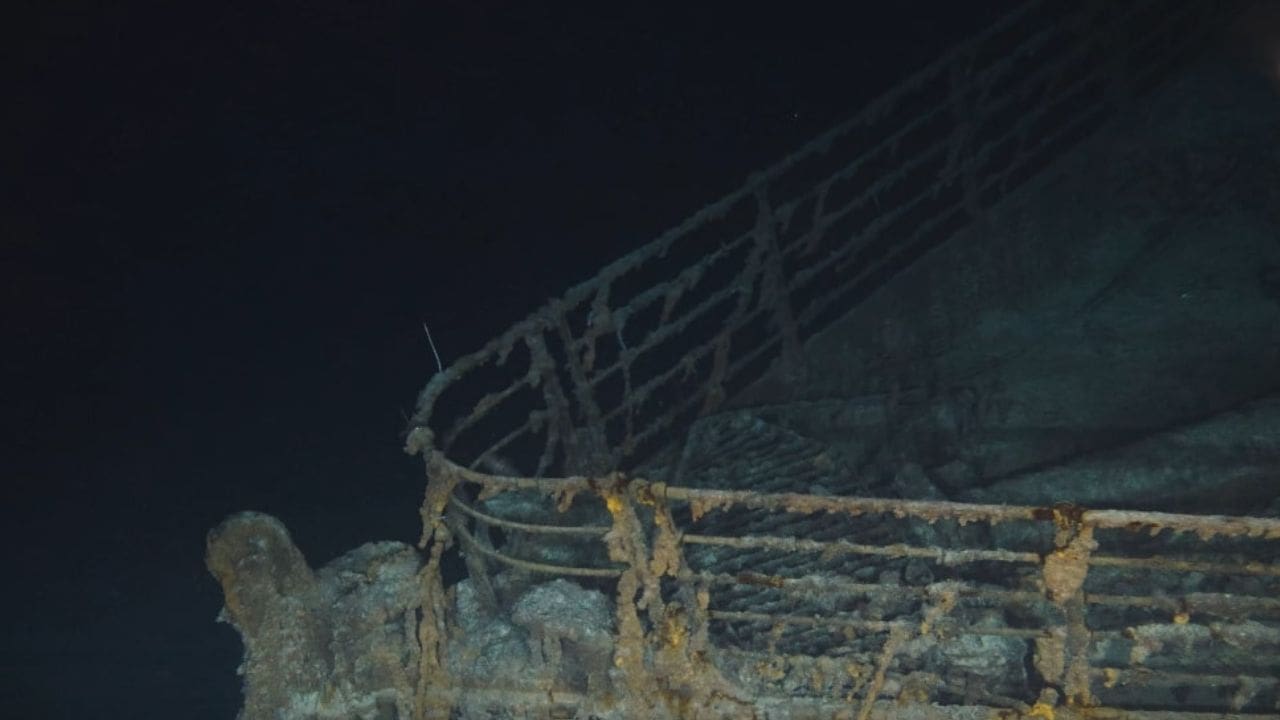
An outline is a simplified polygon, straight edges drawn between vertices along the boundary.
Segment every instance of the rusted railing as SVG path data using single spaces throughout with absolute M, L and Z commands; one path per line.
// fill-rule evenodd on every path
M 614 593 L 616 617 L 613 657 L 621 685 L 601 697 L 574 697 L 587 713 L 619 706 L 658 715 L 688 702 L 708 707 L 787 702 L 866 718 L 880 701 L 960 708 L 980 705 L 1047 717 L 1057 709 L 1125 710 L 1129 717 L 1196 717 L 1180 706 L 1235 718 L 1280 708 L 1280 520 L 1083 509 L 1067 505 L 1045 508 L 703 490 L 668 486 L 622 475 L 548 480 L 491 476 L 467 470 L 433 454 L 430 491 L 424 508 L 425 544 L 437 549 L 456 540 L 472 558 L 471 582 L 482 584 L 504 570 L 606 582 Z M 588 565 L 549 565 L 484 539 L 491 527 L 529 534 L 541 548 L 571 539 Z M 509 493 L 535 494 L 559 509 L 590 506 L 588 525 L 559 525 L 556 513 L 529 518 L 500 517 L 483 509 Z M 742 536 L 724 530 L 744 512 L 764 513 L 780 532 Z M 822 517 L 832 531 L 792 537 L 787 526 Z M 451 688 L 447 667 L 439 665 L 423 678 L 424 687 Z M 889 537 L 917 536 L 932 542 L 875 541 L 890 526 Z M 965 663 L 976 650 L 987 654 L 978 670 Z M 430 634 L 427 647 L 447 640 Z
M 945 240 L 981 224 L 992 207 L 1168 74 L 1201 44 L 1229 3 L 1121 0 L 1078 3 L 1032 0 L 812 142 L 435 375 L 423 390 L 408 431 L 407 449 L 428 459 L 428 490 L 422 511 L 428 560 L 423 577 L 416 707 L 421 717 L 444 717 L 467 698 L 519 704 L 531 713 L 565 717 L 890 717 L 905 703 L 918 717 L 959 718 L 1003 708 L 1029 717 L 1062 718 L 1117 709 L 1145 718 L 1256 717 L 1280 712 L 1280 568 L 1275 562 L 1280 520 L 1090 510 L 1069 506 L 1036 508 L 727 491 L 670 486 L 623 474 L 702 414 L 710 412 L 768 371 L 799 384 L 807 371 L 802 345 L 885 281 Z M 468 587 L 482 605 L 499 606 L 494 580 L 504 574 L 569 578 L 613 596 L 610 662 L 604 689 L 460 684 L 452 659 L 462 632 L 443 575 L 453 546 L 466 562 Z
M 430 379 L 408 428 L 407 448 L 413 453 L 436 447 L 468 466 L 501 458 L 526 475 L 589 473 L 629 467 L 702 412 L 715 408 L 777 363 L 782 377 L 797 381 L 806 373 L 801 343 L 853 307 L 867 293 L 930 249 L 983 219 L 991 207 L 1171 71 L 1202 43 L 1227 3 L 1216 0 L 1172 3 L 1154 0 L 1038 1 L 1025 4 L 977 36 L 964 42 L 837 126 L 641 248 L 625 256 Z

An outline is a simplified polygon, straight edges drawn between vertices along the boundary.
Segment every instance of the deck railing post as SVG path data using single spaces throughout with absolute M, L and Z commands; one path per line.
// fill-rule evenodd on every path
M 1067 704 L 1076 707 L 1089 707 L 1097 704 L 1090 690 L 1088 653 L 1091 635 L 1087 624 L 1085 594 L 1083 589 L 1092 553 L 1098 546 L 1093 536 L 1093 527 L 1083 521 L 1084 510 L 1077 506 L 1063 504 L 1053 507 L 1052 518 L 1055 525 L 1054 550 L 1045 557 L 1042 570 L 1045 594 L 1049 600 L 1060 607 L 1065 617 L 1065 624 L 1056 630 L 1060 641 L 1049 646 L 1061 656 L 1044 663 L 1061 670 L 1060 680 Z

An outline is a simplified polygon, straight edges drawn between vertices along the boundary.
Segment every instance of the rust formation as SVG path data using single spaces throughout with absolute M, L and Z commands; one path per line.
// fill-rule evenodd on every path
M 406 450 L 426 462 L 419 545 L 374 542 L 313 570 L 276 519 L 250 512 L 231 517 L 208 535 L 207 564 L 225 591 L 224 616 L 244 638 L 245 720 L 512 718 L 928 718 L 1138 718 L 1149 720 L 1280 718 L 1280 519 L 1094 508 L 1063 502 L 1007 504 L 883 497 L 849 476 L 832 450 L 759 430 L 760 420 L 721 412 L 803 387 L 814 371 L 805 344 L 914 259 L 968 228 L 982 227 L 994 205 L 1191 59 L 1232 7 L 1228 2 L 1166 4 L 1145 0 L 1075 4 L 1031 0 L 844 122 L 440 372 L 426 384 L 407 432 Z M 690 426 L 717 417 L 721 444 L 699 457 Z M 917 400 L 896 388 L 884 402 L 886 416 Z M 920 466 L 906 461 L 894 481 L 910 484 Z
M 490 499 L 534 491 L 553 501 L 569 490 L 613 521 L 606 527 L 545 524 L 547 543 L 571 533 L 606 547 L 601 565 L 557 567 L 527 560 L 527 550 L 544 546 L 528 537 L 510 553 L 485 544 L 487 517 L 454 497 L 460 532 L 429 537 L 427 546 L 452 542 L 486 559 L 489 584 L 512 572 L 534 586 L 547 576 L 608 578 L 615 612 L 611 668 L 593 693 L 548 681 L 553 695 L 574 708 L 572 717 L 889 717 L 905 704 L 930 717 L 966 717 L 976 706 L 1028 716 L 1109 717 L 1107 707 L 1130 717 L 1198 717 L 1197 713 L 1130 709 L 1197 695 L 1224 699 L 1222 717 L 1254 717 L 1244 710 L 1279 702 L 1277 668 L 1280 568 L 1273 560 L 1280 537 L 1280 520 L 1105 511 L 1062 506 L 1041 508 L 708 491 L 673 487 L 636 478 L 573 478 L 535 483 L 465 470 L 434 453 L 430 463 L 431 483 Z M 699 531 L 713 515 L 727 521 L 746 507 L 797 523 L 811 516 L 841 516 L 851 533 L 888 524 L 945 528 L 949 543 L 932 547 L 762 535 L 709 535 Z M 965 548 L 966 541 L 1004 524 L 1026 548 Z M 1132 534 L 1161 537 L 1168 554 L 1125 554 Z M 912 582 L 909 563 L 928 563 L 931 582 Z M 1165 588 L 1201 582 L 1205 590 L 1170 596 Z M 772 572 L 724 572 L 744 562 L 754 568 L 779 568 Z M 855 580 L 869 566 L 881 572 L 875 583 Z M 1009 692 L 1037 690 L 1031 697 L 1000 695 L 1001 685 Z M 733 554 L 709 557 L 704 549 L 729 548 Z M 1252 594 L 1221 591 L 1226 587 L 1252 589 Z M 521 523 L 522 530 L 537 535 L 533 523 Z

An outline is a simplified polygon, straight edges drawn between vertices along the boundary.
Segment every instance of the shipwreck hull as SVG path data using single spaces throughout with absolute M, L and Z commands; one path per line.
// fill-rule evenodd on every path
M 207 559 L 245 646 L 243 720 L 463 718 L 1142 718 L 1153 720 L 1280 717 L 1280 377 L 1280 306 L 1271 265 L 1280 194 L 1280 159 L 1262 99 L 1222 67 L 1192 64 L 1236 9 L 1232 2 L 1027 2 L 857 114 L 429 379 L 406 433 L 406 449 L 426 463 L 420 544 L 373 543 L 313 570 L 276 519 L 245 512 L 210 532 Z M 1194 252 L 1209 230 L 1220 251 L 1208 259 Z

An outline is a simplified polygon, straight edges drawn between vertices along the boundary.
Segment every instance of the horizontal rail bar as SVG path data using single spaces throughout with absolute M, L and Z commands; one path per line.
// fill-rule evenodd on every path
M 704 545 L 739 548 L 765 548 L 789 552 L 813 552 L 835 554 L 847 554 L 902 558 L 916 558 L 933 559 L 945 565 L 951 565 L 976 562 L 1000 562 L 1038 564 L 1042 557 L 1036 553 L 999 550 L 981 550 L 973 549 L 951 550 L 943 548 L 911 546 L 899 544 L 881 546 L 857 544 L 840 541 L 824 541 L 768 536 L 745 536 L 737 537 L 685 534 L 681 540 L 686 544 Z
M 481 544 L 464 528 L 459 526 L 453 529 L 469 550 L 509 566 L 537 573 L 580 577 L 617 578 L 623 573 L 623 569 L 587 568 L 542 563 L 515 558 Z
M 455 496 L 450 496 L 450 505 L 467 515 L 479 521 L 488 525 L 543 535 L 559 535 L 592 536 L 601 537 L 609 531 L 609 526 L 566 526 L 528 523 L 510 520 L 487 514 L 472 507 Z

